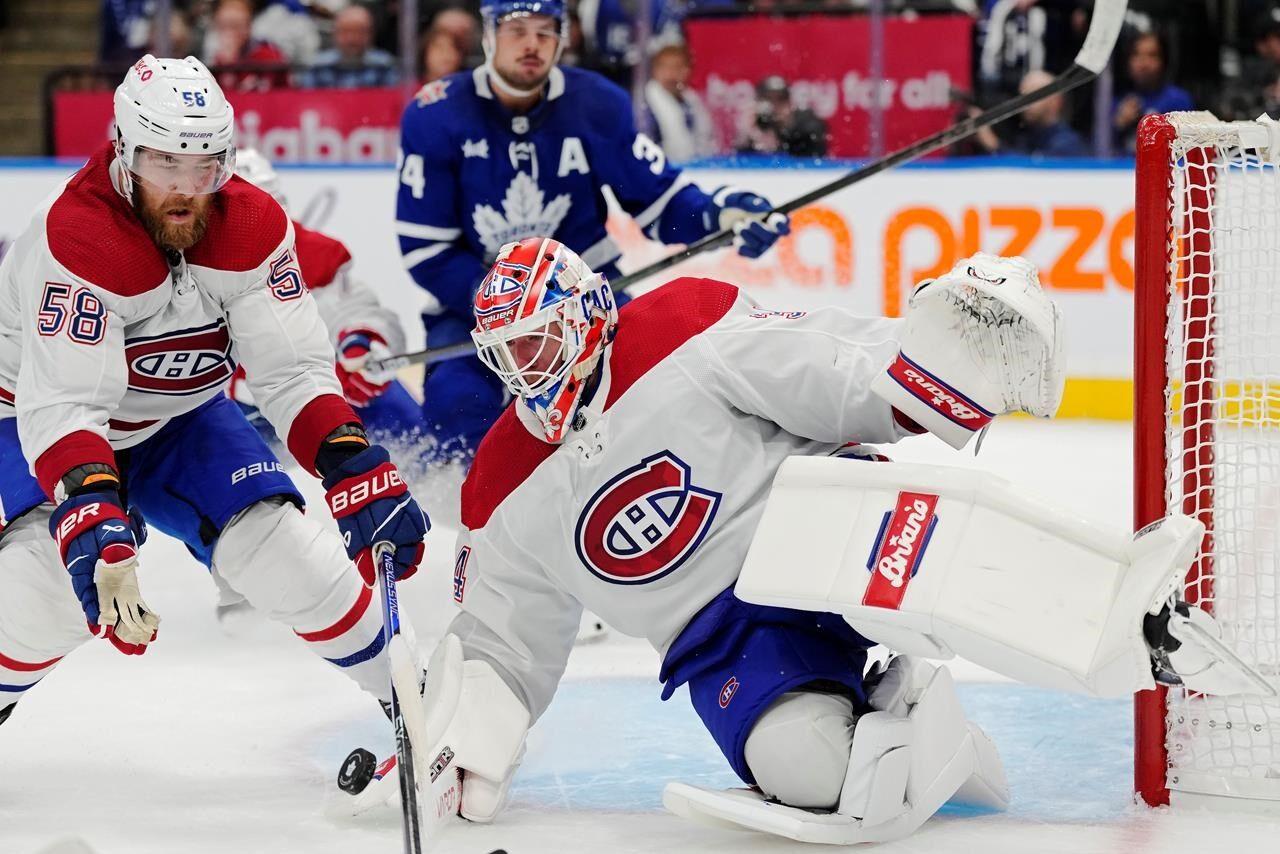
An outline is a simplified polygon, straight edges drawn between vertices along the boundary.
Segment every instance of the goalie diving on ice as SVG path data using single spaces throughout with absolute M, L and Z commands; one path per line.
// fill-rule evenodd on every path
M 996 747 L 962 712 L 948 669 L 921 660 L 959 655 L 1018 680 L 1100 696 L 1122 696 L 1166 680 L 1211 693 L 1272 691 L 1221 643 L 1212 616 L 1170 599 L 1204 532 L 1197 520 L 1172 516 L 1135 537 L 1075 518 L 981 472 L 889 462 L 871 443 L 890 443 L 928 431 L 959 450 L 1001 413 L 1053 416 L 1063 391 L 1060 316 L 1023 259 L 977 254 L 915 290 L 904 319 L 858 317 L 840 309 L 766 311 L 733 284 L 681 277 L 616 310 L 608 282 L 555 240 L 536 238 L 505 246 L 476 296 L 476 347 L 515 398 L 482 444 L 464 487 L 454 590 L 461 609 L 430 664 L 424 709 L 407 716 L 426 780 L 436 757 L 449 756 L 462 773 L 461 815 L 478 822 L 495 818 L 522 755 L 525 732 L 553 700 L 585 606 L 623 634 L 646 638 L 660 654 L 664 700 L 682 686 L 731 767 L 750 789 L 721 792 L 673 783 L 663 797 L 668 808 L 686 817 L 814 842 L 847 843 L 894 839 L 910 834 L 951 798 L 999 809 L 1010 794 Z M 868 651 L 880 643 L 896 654 L 883 669 L 867 669 Z M 401 695 L 418 697 L 413 668 L 405 667 Z

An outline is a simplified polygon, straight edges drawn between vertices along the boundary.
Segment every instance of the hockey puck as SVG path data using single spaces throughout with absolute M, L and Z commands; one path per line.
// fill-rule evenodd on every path
M 377 765 L 377 760 L 373 753 L 363 748 L 356 748 L 348 756 L 343 763 L 338 774 L 337 784 L 340 789 L 352 795 L 356 795 L 362 792 L 373 779 Z

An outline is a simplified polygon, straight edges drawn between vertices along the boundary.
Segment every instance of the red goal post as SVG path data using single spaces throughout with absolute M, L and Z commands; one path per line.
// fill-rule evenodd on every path
M 1183 586 L 1182 597 L 1215 613 L 1228 643 L 1269 678 L 1280 674 L 1280 129 L 1274 121 L 1224 123 L 1208 113 L 1177 113 L 1144 118 L 1138 130 L 1135 255 L 1135 529 L 1175 511 L 1199 518 L 1208 530 Z M 1135 790 L 1148 805 L 1189 803 L 1280 812 L 1280 700 L 1251 697 L 1226 699 L 1160 689 L 1137 694 L 1135 705 Z

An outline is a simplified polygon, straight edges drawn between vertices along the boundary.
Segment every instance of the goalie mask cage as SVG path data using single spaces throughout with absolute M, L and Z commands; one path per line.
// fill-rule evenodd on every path
M 1280 146 L 1274 122 L 1221 122 L 1208 113 L 1180 113 L 1144 118 L 1138 133 L 1135 252 L 1135 524 L 1139 527 L 1175 511 L 1200 519 L 1208 530 L 1183 586 L 1182 597 L 1212 612 L 1222 626 L 1225 640 L 1269 679 L 1280 673 Z M 1280 812 L 1280 699 L 1210 697 L 1175 689 L 1140 692 L 1135 701 L 1135 789 L 1147 804 L 1192 804 Z

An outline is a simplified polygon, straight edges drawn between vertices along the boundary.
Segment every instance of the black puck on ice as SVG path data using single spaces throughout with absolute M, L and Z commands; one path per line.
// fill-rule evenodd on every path
M 356 795 L 362 792 L 373 779 L 377 765 L 377 760 L 373 753 L 363 748 L 356 748 L 348 756 L 343 763 L 338 774 L 337 784 L 340 789 L 352 795 Z

